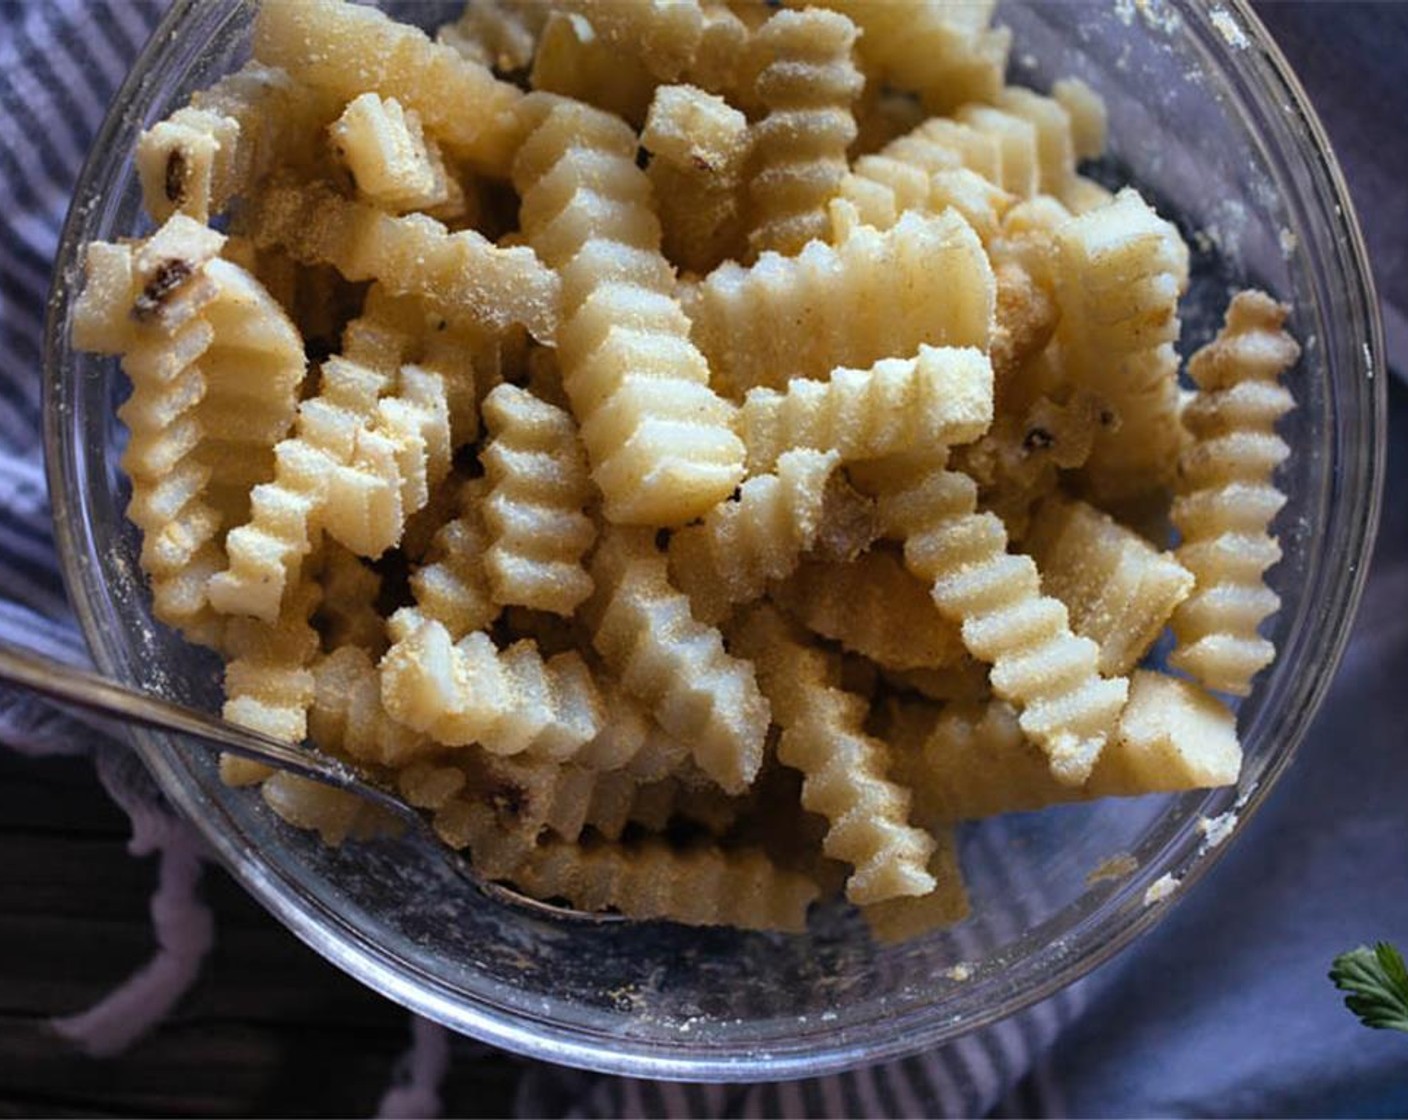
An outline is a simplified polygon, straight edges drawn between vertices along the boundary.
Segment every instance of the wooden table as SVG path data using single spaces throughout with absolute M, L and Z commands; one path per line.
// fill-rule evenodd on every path
M 144 963 L 155 949 L 147 904 L 155 885 L 156 858 L 135 859 L 127 853 L 128 821 L 103 792 L 87 759 L 25 759 L 0 748 L 0 1116 L 371 1115 L 392 1078 L 394 1063 L 409 1044 L 409 1014 L 322 961 L 252 901 L 222 869 L 207 867 L 202 890 L 216 917 L 216 943 L 194 988 L 157 1030 L 115 1061 L 85 1058 L 48 1026 L 49 1018 L 83 1011 Z M 480 1056 L 478 1045 L 457 1038 L 444 1094 L 448 1115 L 508 1116 L 523 1063 L 506 1055 Z

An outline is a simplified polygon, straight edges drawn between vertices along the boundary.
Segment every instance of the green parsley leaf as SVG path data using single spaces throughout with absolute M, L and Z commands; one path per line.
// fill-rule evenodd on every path
M 1408 1033 L 1408 969 L 1400 952 L 1388 942 L 1378 942 L 1372 950 L 1365 945 L 1340 955 L 1333 961 L 1329 976 L 1338 989 L 1348 993 L 1344 1003 L 1367 1027 L 1399 1030 Z

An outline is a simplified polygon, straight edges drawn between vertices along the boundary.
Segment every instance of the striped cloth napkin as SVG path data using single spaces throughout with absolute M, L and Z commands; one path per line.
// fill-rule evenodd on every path
M 58 573 L 40 447 L 40 376 L 45 302 L 58 235 L 78 171 L 114 92 L 165 9 L 160 0 L 47 0 L 34 4 L 0 3 L 0 584 L 11 601 L 0 606 L 0 636 L 77 663 L 87 660 Z M 978 1115 L 998 1106 L 1033 1069 L 1037 1073 L 1007 1105 L 1015 1115 L 1045 1111 L 1043 1054 L 1080 1006 L 1078 991 L 1073 990 L 934 1053 L 851 1074 L 780 1085 L 692 1086 L 601 1077 L 543 1066 L 526 1075 L 521 1095 L 524 1115 L 823 1116 Z M 166 812 L 152 784 L 121 748 L 105 744 L 100 731 L 25 697 L 0 695 L 0 742 L 29 753 L 93 752 L 109 791 L 134 819 L 133 854 L 160 853 L 168 906 L 157 907 L 160 950 L 149 967 L 92 1011 L 58 1025 L 89 1053 L 115 1055 L 161 1018 L 195 977 L 212 937 L 210 918 L 196 894 L 200 849 L 192 832 Z M 419 1023 L 405 1068 L 412 1083 L 393 1088 L 381 1103 L 385 1113 L 407 1115 L 432 1110 L 445 1049 L 434 1028 Z

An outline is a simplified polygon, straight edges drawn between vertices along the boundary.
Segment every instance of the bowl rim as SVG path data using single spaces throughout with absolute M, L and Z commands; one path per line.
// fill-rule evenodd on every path
M 755 1081 L 817 1076 L 913 1054 L 989 1026 L 1047 998 L 1112 958 L 1159 921 L 1170 908 L 1168 903 L 1126 910 L 1102 941 L 1048 969 L 1037 981 L 959 1022 L 904 1023 L 933 1010 L 927 1006 L 901 1014 L 887 1040 L 847 1041 L 852 1032 L 826 1046 L 754 1048 L 747 1055 L 682 1050 L 656 1041 L 610 1035 L 533 1017 L 469 992 L 448 993 L 445 985 L 371 941 L 351 922 L 304 895 L 265 861 L 188 794 L 178 773 L 180 755 L 165 736 L 134 730 L 129 736 L 165 794 L 195 826 L 233 877 L 302 942 L 373 990 L 441 1024 L 529 1057 L 625 1076 L 696 1081 Z M 1370 453 L 1359 478 L 1360 516 L 1348 524 L 1347 552 L 1354 564 L 1345 593 L 1322 626 L 1329 637 L 1314 684 L 1301 698 L 1280 751 L 1270 761 L 1259 784 L 1239 798 L 1232 836 L 1240 832 L 1292 761 L 1339 665 L 1364 587 L 1382 500 L 1386 444 L 1386 378 L 1373 373 L 1385 370 L 1378 299 L 1354 207 L 1326 134 L 1290 66 L 1246 0 L 1225 0 L 1206 13 L 1192 0 L 1172 0 L 1175 10 L 1198 11 L 1206 20 L 1231 14 L 1285 100 L 1285 111 L 1310 139 L 1300 150 L 1315 157 L 1309 173 L 1329 189 L 1343 274 L 1356 286 L 1347 296 L 1364 317 L 1364 376 L 1374 381 L 1359 425 Z M 63 263 L 75 261 L 87 219 L 84 200 L 124 119 L 117 107 L 131 104 L 161 46 L 203 0 L 177 0 L 165 14 L 124 81 L 82 167 L 62 231 L 46 313 L 43 400 L 46 469 L 62 576 L 81 630 L 99 669 L 122 679 L 123 666 L 107 643 L 87 588 L 97 575 L 87 566 L 81 533 L 87 530 L 76 482 L 77 462 L 61 431 L 71 401 L 57 354 L 73 285 Z M 1186 834 L 1162 869 L 1178 878 L 1180 899 L 1232 845 L 1203 845 Z

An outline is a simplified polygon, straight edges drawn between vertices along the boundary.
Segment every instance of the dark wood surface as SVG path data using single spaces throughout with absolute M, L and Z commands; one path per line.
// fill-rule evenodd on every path
M 340 973 L 287 933 L 217 867 L 206 868 L 201 891 L 216 916 L 216 944 L 191 992 L 154 1032 L 115 1060 L 85 1058 L 49 1027 L 49 1019 L 84 1010 L 149 959 L 155 948 L 147 906 L 156 881 L 156 858 L 135 859 L 125 850 L 129 832 L 125 816 L 108 800 L 86 759 L 25 759 L 0 749 L 0 1116 L 371 1115 L 410 1039 L 409 1014 Z M 506 1055 L 481 1056 L 459 1039 L 443 1093 L 451 1115 L 509 1115 L 521 1064 Z

